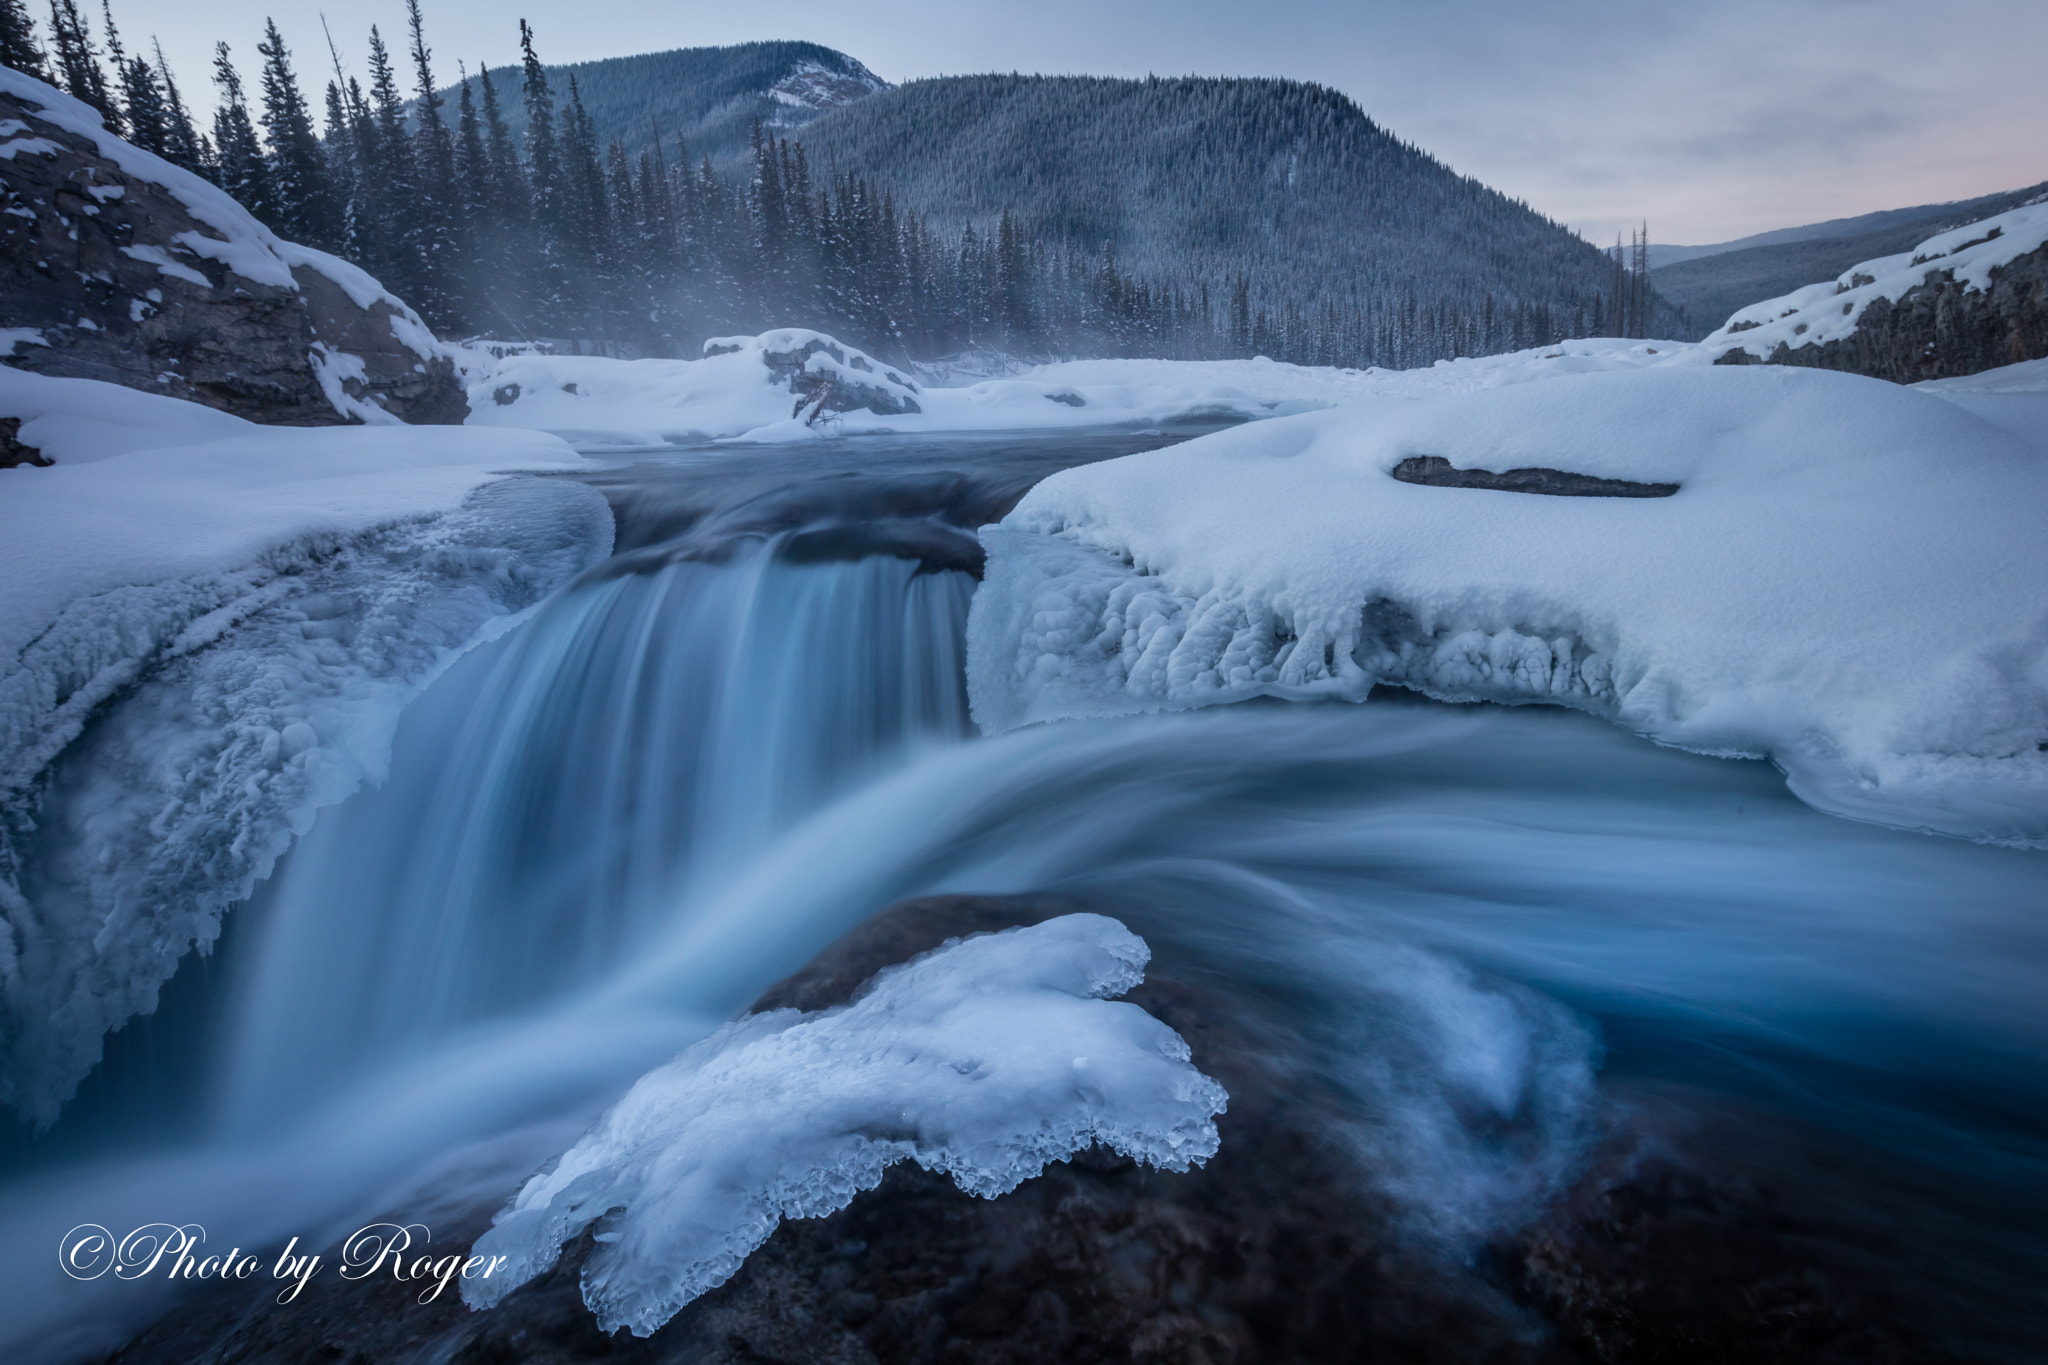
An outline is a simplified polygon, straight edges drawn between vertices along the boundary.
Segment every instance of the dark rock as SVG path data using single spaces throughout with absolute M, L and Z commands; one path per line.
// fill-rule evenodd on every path
M 23 465 L 47 467 L 54 462 L 42 455 L 39 449 L 21 442 L 18 438 L 22 419 L 12 417 L 0 418 L 0 468 L 10 468 Z
M 1402 482 L 1437 487 L 1474 488 L 1553 496 L 1646 498 L 1670 497 L 1680 490 L 1678 484 L 1646 483 L 1597 477 L 1538 467 L 1515 468 L 1499 473 L 1479 469 L 1465 470 L 1455 468 L 1447 459 L 1437 456 L 1413 456 L 1400 461 L 1391 471 L 1392 477 Z
M 1874 300 L 1864 309 L 1853 334 L 1821 344 L 1793 347 L 1781 341 L 1764 360 L 1738 346 L 1715 357 L 1716 365 L 1777 364 L 1843 371 L 1905 383 L 1973 374 L 2004 365 L 2048 357 L 2048 247 L 2042 247 L 1990 272 L 1988 288 L 1968 290 L 1947 271 L 1938 271 L 1896 300 Z
M 55 150 L 20 150 L 0 166 L 0 326 L 37 329 L 47 345 L 17 345 L 6 363 L 43 374 L 101 380 L 197 402 L 266 424 L 321 425 L 350 421 L 326 397 L 316 367 L 316 346 L 335 359 L 335 375 L 348 396 L 416 423 L 459 423 L 468 406 L 452 362 L 419 324 L 382 299 L 360 308 L 339 283 L 307 263 L 290 267 L 295 287 L 250 280 L 178 243 L 180 233 L 220 240 L 166 185 L 122 170 L 88 139 L 38 117 L 38 102 L 0 91 L 0 122 L 16 119 Z M 393 320 L 428 348 L 424 355 L 394 332 Z
M 1085 399 L 1079 394 L 1069 390 L 1045 394 L 1049 400 L 1076 408 L 1085 407 Z
M 1028 1362 L 1184 1362 L 1188 1365 L 1393 1361 L 1567 1365 L 1572 1362 L 1801 1362 L 1835 1365 L 1952 1359 L 1899 1321 L 1917 1305 L 1858 1257 L 1884 1237 L 1874 1220 L 1786 1193 L 1715 1154 L 1729 1133 L 1680 1134 L 1678 1123 L 1622 1123 L 1576 1187 L 1533 1225 L 1466 1264 L 1413 1241 L 1323 1122 L 1317 1085 L 1290 1063 L 1299 1041 L 1267 1033 L 1199 970 L 1158 962 L 1129 998 L 1183 1034 L 1198 1065 L 1231 1089 L 1221 1152 L 1202 1170 L 1165 1174 L 1095 1149 L 993 1201 L 966 1196 L 947 1179 L 904 1165 L 832 1217 L 785 1222 L 728 1283 L 700 1298 L 648 1339 L 601 1334 L 581 1299 L 579 1270 L 596 1244 L 587 1231 L 552 1268 L 485 1313 L 414 1301 L 411 1289 L 318 1279 L 287 1309 L 233 1288 L 203 1292 L 109 1358 L 124 1365 L 373 1360 L 650 1365 L 1024 1365 Z M 754 1008 L 822 1009 L 846 1002 L 875 971 L 956 938 L 1089 908 L 1073 897 L 942 897 L 905 902 L 861 926 L 759 997 Z M 479 1209 L 463 1223 L 435 1225 L 437 1254 L 463 1251 L 489 1220 Z

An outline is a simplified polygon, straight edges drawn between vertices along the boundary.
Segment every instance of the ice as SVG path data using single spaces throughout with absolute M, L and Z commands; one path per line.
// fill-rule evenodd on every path
M 1052 476 L 982 537 L 990 558 L 969 624 L 969 683 L 976 721 L 990 733 L 1041 720 L 1176 709 L 1262 696 L 1359 699 L 1381 682 L 1456 701 L 1551 702 L 1587 710 L 1661 742 L 1711 754 L 1769 756 L 1806 801 L 1840 814 L 2003 842 L 2048 846 L 2048 544 L 2038 520 L 2048 496 L 2048 400 L 2005 394 L 1997 421 L 1963 401 L 1859 377 L 1796 369 L 1676 366 L 1296 416 Z M 1439 455 L 1463 470 L 1538 467 L 1682 487 L 1672 498 L 1566 497 L 1400 483 L 1388 471 L 1411 455 Z
M 504 471 L 577 469 L 583 460 L 552 437 L 440 427 L 263 428 L 200 406 L 102 383 L 0 370 L 0 415 L 21 418 L 20 439 L 56 459 L 54 467 L 6 470 L 0 535 L 0 817 L 0 1103 L 45 1124 L 99 1056 L 101 1034 L 155 1005 L 156 991 L 186 951 L 212 943 L 226 907 L 246 894 L 316 811 L 381 773 L 397 711 L 451 658 L 609 552 L 612 523 L 601 495 L 571 480 L 501 480 Z
M 1111 1000 L 1141 982 L 1150 950 L 1113 918 L 1075 913 L 1026 928 L 962 940 L 877 975 L 851 1005 L 809 1014 L 787 1009 L 742 1018 L 647 1076 L 552 1168 L 530 1180 L 474 1250 L 511 1259 L 498 1274 L 464 1284 L 465 1300 L 482 1309 L 555 1264 L 562 1243 L 596 1222 L 598 1245 L 583 1271 L 584 1294 L 602 1329 L 649 1335 L 687 1303 L 728 1279 L 785 1217 L 823 1217 L 879 1183 L 886 1168 L 905 1159 L 949 1176 L 968 1193 L 992 1198 L 1098 1142 L 1163 1170 L 1185 1171 L 1219 1150 L 1214 1118 L 1226 1107 L 1225 1091 L 1195 1068 L 1180 1036 L 1135 1005 Z
M 1910 251 L 1857 264 L 1830 282 L 1820 283 L 1738 310 L 1724 325 L 1699 344 L 1697 357 L 1704 360 L 1739 350 L 1767 360 L 1781 343 L 1794 350 L 1843 338 L 1855 332 L 1868 305 L 1880 299 L 1896 302 L 1936 273 L 1948 272 L 1968 290 L 1981 291 L 1990 286 L 1992 271 L 2048 244 L 2048 203 L 2035 203 L 1933 236 Z

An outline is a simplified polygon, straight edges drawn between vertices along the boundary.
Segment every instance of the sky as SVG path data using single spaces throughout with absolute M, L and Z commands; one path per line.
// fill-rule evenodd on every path
M 2048 3 L 2038 0 L 1638 0 L 1631 4 L 1568 0 L 1033 0 L 1000 4 L 971 0 L 777 0 L 773 5 L 694 0 L 422 0 L 438 79 L 452 81 L 457 59 L 501 65 L 516 60 L 518 18 L 532 22 L 541 58 L 551 63 L 765 39 L 807 39 L 847 52 L 890 81 L 991 70 L 1112 75 L 1267 75 L 1314 81 L 1345 91 L 1388 130 L 1599 242 L 1646 221 L 1656 242 L 1698 244 L 1874 210 L 1972 197 L 2048 180 L 2048 113 L 2040 93 L 2048 59 Z M 155 34 L 188 96 L 206 102 L 213 41 L 227 38 L 250 85 L 265 15 L 276 18 L 304 79 L 329 70 L 319 0 L 114 0 L 114 16 L 131 48 Z M 406 27 L 403 0 L 328 1 L 326 13 L 347 70 L 360 76 L 371 23 L 397 48 Z

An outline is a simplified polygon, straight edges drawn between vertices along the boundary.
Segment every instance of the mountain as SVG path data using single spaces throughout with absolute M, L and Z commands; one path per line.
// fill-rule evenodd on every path
M 747 149 L 754 120 L 783 131 L 803 126 L 820 115 L 891 87 L 847 54 L 809 42 L 780 41 L 675 50 L 546 68 L 557 99 L 566 100 L 572 76 L 602 145 L 622 141 L 633 158 L 650 145 L 657 125 L 670 155 L 678 134 L 686 141 L 692 160 L 703 154 L 720 163 Z M 489 76 L 509 127 L 523 138 L 526 124 L 517 66 L 493 68 Z M 452 107 L 456 89 L 444 92 Z
M 1770 232 L 1711 247 L 1651 247 L 1652 281 L 1663 298 L 1684 309 L 1689 326 L 1683 339 L 1699 339 L 1746 306 L 1840 274 L 1861 262 L 1914 249 L 1919 242 L 1946 229 L 2004 213 L 2048 192 L 2048 181 L 2040 185 L 1965 201 L 1892 210 Z M 1671 252 L 1698 253 L 1685 259 L 1672 259 Z
M 1462 175 L 1378 126 L 1343 94 L 1315 85 L 1277 79 L 1045 77 L 1012 74 L 922 79 L 833 108 L 800 131 L 812 168 L 862 175 L 943 230 L 976 223 L 985 233 L 1008 210 L 1026 234 L 1095 255 L 1109 249 L 1119 267 L 1147 277 L 1223 289 L 1242 273 L 1255 301 L 1382 310 L 1443 302 L 1476 313 L 1489 302 L 1548 305 L 1567 319 L 1581 309 L 1590 319 L 1613 290 L 1613 266 L 1600 250 L 1528 207 Z M 1664 335 L 1677 321 L 1653 310 L 1649 334 Z

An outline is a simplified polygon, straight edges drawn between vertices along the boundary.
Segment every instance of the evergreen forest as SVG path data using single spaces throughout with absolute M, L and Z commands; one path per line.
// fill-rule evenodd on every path
M 333 56 L 316 116 L 300 61 L 270 22 L 256 45 L 253 82 L 227 41 L 215 46 L 216 113 L 202 129 L 161 51 L 131 52 L 103 0 L 98 33 L 74 0 L 53 0 L 46 44 L 21 0 L 0 0 L 0 61 L 65 88 L 132 142 L 221 185 L 280 235 L 339 254 L 375 274 L 443 335 L 529 341 L 614 353 L 694 355 L 705 338 L 782 326 L 815 326 L 888 358 L 925 361 L 977 350 L 1023 356 L 1269 357 L 1306 364 L 1404 367 L 1593 335 L 1661 335 L 1677 320 L 1650 289 L 1643 250 L 1605 252 L 1382 132 L 1339 93 L 1290 81 L 977 77 L 915 82 L 834 108 L 794 138 L 755 118 L 738 152 L 719 160 L 648 110 L 646 133 L 627 138 L 620 102 L 647 98 L 631 81 L 593 82 L 542 63 L 533 31 L 520 21 L 520 66 L 440 84 L 419 0 L 410 0 L 397 52 L 373 26 L 362 78 Z M 748 56 L 767 80 L 791 54 Z

